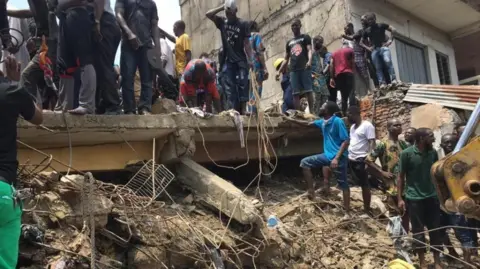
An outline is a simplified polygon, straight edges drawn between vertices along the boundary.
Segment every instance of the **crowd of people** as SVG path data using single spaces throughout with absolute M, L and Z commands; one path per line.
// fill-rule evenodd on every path
M 379 182 L 379 187 L 387 194 L 388 203 L 393 211 L 402 217 L 402 225 L 406 233 L 411 232 L 415 240 L 414 247 L 418 255 L 421 268 L 427 268 L 425 257 L 425 228 L 429 231 L 430 244 L 438 249 L 446 248 L 449 255 L 459 257 L 448 236 L 444 227 L 454 227 L 455 235 L 462 245 L 464 260 L 469 262 L 478 245 L 477 231 L 468 227 L 478 227 L 477 222 L 462 215 L 447 213 L 441 210 L 435 187 L 432 182 L 430 173 L 432 165 L 442 157 L 452 153 L 465 126 L 458 126 L 456 133 L 444 134 L 441 139 L 441 151 L 437 152 L 433 146 L 435 138 L 432 130 L 427 128 L 408 128 L 404 134 L 404 139 L 399 139 L 402 132 L 402 122 L 392 117 L 387 123 L 388 135 L 377 141 L 375 128 L 369 121 L 362 119 L 358 106 L 350 106 L 347 110 L 347 124 L 339 117 L 340 109 L 336 102 L 328 101 L 321 107 L 319 115 L 321 119 L 309 122 L 290 119 L 294 122 L 322 129 L 324 149 L 323 153 L 303 158 L 300 163 L 308 189 L 309 199 L 315 199 L 316 194 L 312 172 L 312 168 L 321 168 L 324 182 L 321 192 L 325 196 L 330 190 L 329 180 L 335 175 L 338 187 L 342 190 L 345 213 L 344 221 L 350 219 L 350 190 L 347 175 L 349 171 L 353 181 L 361 187 L 365 213 L 372 216 L 371 205 L 371 182 Z M 440 253 L 433 248 L 434 259 L 436 268 L 441 268 Z M 346 128 L 350 124 L 350 131 Z
M 159 97 L 171 99 L 181 105 L 201 107 L 210 112 L 234 109 L 243 114 L 255 111 L 255 98 L 262 98 L 263 84 L 269 77 L 265 54 L 266 48 L 257 22 L 238 19 L 236 1 L 230 0 L 218 7 L 207 12 L 206 17 L 212 21 L 219 30 L 222 43 L 217 60 L 210 59 L 208 53 L 202 53 L 195 60 L 192 56 L 192 41 L 186 32 L 185 21 L 176 21 L 173 26 L 174 36 L 158 26 L 158 12 L 154 0 L 116 0 L 114 10 L 109 0 L 97 1 L 69 0 L 63 1 L 29 0 L 30 9 L 22 10 L 7 9 L 6 13 L 10 18 L 29 19 L 30 35 L 23 38 L 27 41 L 23 45 L 28 51 L 31 61 L 21 67 L 22 74 L 20 82 L 44 109 L 77 114 L 150 114 L 152 105 Z M 303 33 L 301 21 L 295 18 L 291 26 L 293 37 L 286 42 L 284 58 L 276 59 L 274 65 L 277 80 L 281 80 L 283 92 L 283 112 L 289 109 L 304 110 L 302 101 L 306 99 L 310 113 L 318 114 L 321 106 L 328 100 L 337 102 L 337 91 L 341 96 L 342 110 L 345 114 L 348 104 L 355 105 L 356 87 L 370 88 L 370 77 L 377 88 L 396 81 L 389 46 L 393 40 L 385 31 L 395 31 L 390 25 L 376 22 L 375 14 L 369 13 L 362 16 L 362 29 L 355 31 L 352 23 L 347 24 L 342 35 L 342 47 L 332 53 L 327 50 L 322 36 L 317 35 L 312 39 L 309 34 Z M 5 48 L 19 58 L 18 38 L 13 40 L 3 35 Z M 114 66 L 115 56 L 120 43 L 120 66 Z M 54 83 L 48 83 L 46 76 L 51 76 Z M 175 43 L 173 50 L 166 40 Z M 42 37 L 47 41 L 42 48 Z M 4 22 L 4 29 L 8 28 L 8 22 Z

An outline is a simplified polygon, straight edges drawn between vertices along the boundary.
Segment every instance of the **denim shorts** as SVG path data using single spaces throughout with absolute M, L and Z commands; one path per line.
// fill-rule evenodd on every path
M 300 163 L 300 168 L 316 168 L 326 166 L 330 166 L 331 162 L 323 153 L 321 154 L 314 155 L 307 157 L 303 158 Z M 347 178 L 347 168 L 348 164 L 347 159 L 348 158 L 342 157 L 339 161 L 338 167 L 336 171 L 333 172 L 338 175 L 337 182 L 340 189 L 344 190 L 349 189 Z
M 476 230 L 470 229 L 472 225 L 469 222 L 464 215 L 455 214 L 447 213 L 441 210 L 441 227 L 456 226 L 453 229 L 456 237 L 461 244 L 463 248 L 472 248 L 476 247 L 476 244 L 478 239 Z M 459 227 L 466 227 L 464 229 Z
M 298 95 L 305 94 L 311 92 L 313 87 L 312 84 L 313 84 L 311 70 L 309 69 L 306 69 L 302 70 L 294 71 L 290 72 L 290 81 L 293 91 L 293 95 Z

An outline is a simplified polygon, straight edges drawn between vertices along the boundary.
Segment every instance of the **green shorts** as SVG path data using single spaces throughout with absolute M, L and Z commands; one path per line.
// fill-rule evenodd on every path
M 21 230 L 21 220 L 22 210 L 20 205 L 14 206 L 13 198 L 14 190 L 12 186 L 0 180 L 0 269 L 15 269 L 17 264 L 19 249 L 19 241 Z

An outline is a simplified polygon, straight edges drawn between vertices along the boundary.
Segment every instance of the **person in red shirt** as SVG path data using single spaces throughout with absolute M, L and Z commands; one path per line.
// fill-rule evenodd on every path
M 216 112 L 220 112 L 220 96 L 215 82 L 216 76 L 215 72 L 211 66 L 201 59 L 194 59 L 188 63 L 182 76 L 180 84 L 180 92 L 182 101 L 190 107 L 197 107 L 197 94 L 205 94 L 206 112 L 212 112 L 212 102 Z
M 354 72 L 355 62 L 354 53 L 353 49 L 345 45 L 342 48 L 334 52 L 331 58 L 330 69 L 330 87 L 340 90 L 342 101 L 342 112 L 345 117 L 348 106 L 348 100 L 350 96 L 350 105 L 355 105 L 355 94 L 350 95 L 354 89 Z

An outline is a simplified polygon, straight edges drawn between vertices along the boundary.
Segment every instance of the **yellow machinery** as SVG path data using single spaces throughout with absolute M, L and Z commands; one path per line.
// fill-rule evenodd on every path
M 449 155 L 435 163 L 431 170 L 433 180 L 443 209 L 449 212 L 457 212 L 471 218 L 475 218 L 480 220 L 480 136 L 476 135 L 476 130 L 480 127 L 479 123 L 480 115 L 480 100 L 479 100 L 454 151 Z

